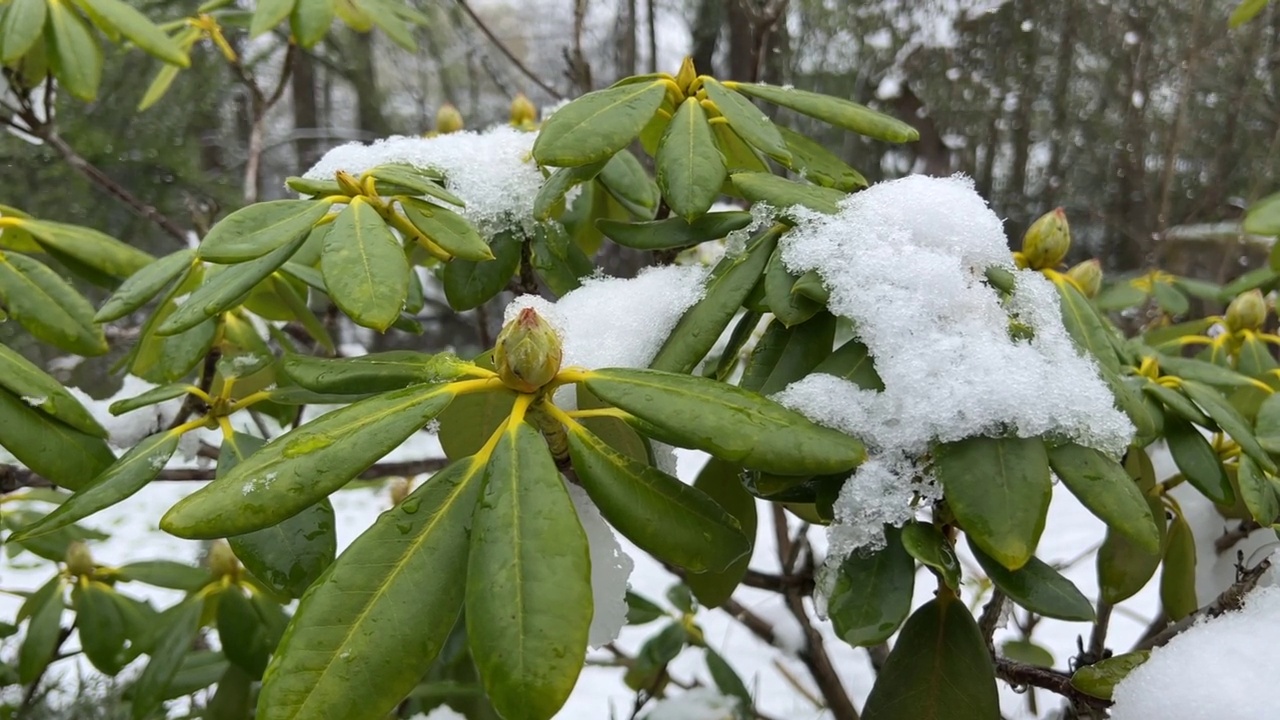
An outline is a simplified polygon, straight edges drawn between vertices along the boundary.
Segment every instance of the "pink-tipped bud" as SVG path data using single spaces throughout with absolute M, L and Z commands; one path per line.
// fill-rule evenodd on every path
M 532 308 L 525 308 L 503 328 L 497 339 L 494 350 L 494 364 L 500 378 L 505 385 L 520 392 L 533 393 L 551 381 L 559 371 L 562 360 L 562 348 L 558 333 Z

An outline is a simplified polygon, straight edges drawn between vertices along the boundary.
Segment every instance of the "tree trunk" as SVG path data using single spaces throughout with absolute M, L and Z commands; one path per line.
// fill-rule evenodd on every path
M 692 49 L 691 56 L 696 68 L 702 73 L 715 74 L 713 59 L 724 20 L 725 0 L 701 0 L 692 29 Z
M 295 59 L 293 74 L 290 83 L 297 163 L 296 172 L 301 172 L 311 167 L 320 159 L 320 147 L 316 135 L 319 127 L 315 75 L 315 63 L 310 53 L 304 50 L 299 50 Z

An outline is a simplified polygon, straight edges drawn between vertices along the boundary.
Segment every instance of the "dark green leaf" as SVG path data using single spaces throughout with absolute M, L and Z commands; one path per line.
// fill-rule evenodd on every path
M 167 624 L 160 628 L 157 643 L 151 648 L 149 661 L 133 686 L 132 716 L 134 720 L 143 720 L 159 709 L 166 698 L 169 685 L 174 679 L 183 659 L 190 651 L 199 630 L 204 604 L 203 598 L 191 596 L 170 612 L 165 612 Z
M 864 344 L 855 338 L 846 342 L 820 363 L 812 372 L 827 374 L 848 380 L 864 389 L 882 391 L 884 387 L 883 382 L 876 371 L 868 350 Z
M 535 198 L 533 212 L 535 219 L 545 221 L 562 211 L 566 194 L 575 186 L 589 182 L 597 176 L 609 160 L 605 159 L 584 165 L 560 168 L 551 173 L 544 181 Z
M 1061 312 L 1065 327 L 1077 346 L 1091 354 L 1098 362 L 1103 369 L 1116 373 L 1120 372 L 1120 362 L 1110 339 L 1110 330 L 1087 299 L 1072 284 L 1058 281 L 1055 285 L 1060 296 Z
M 787 167 L 817 185 L 846 192 L 850 192 L 867 186 L 867 180 L 857 171 L 817 142 L 782 125 L 776 125 L 780 132 L 792 157 L 790 162 L 782 163 Z
M 121 318 L 137 310 L 147 303 L 167 285 L 190 268 L 195 254 L 194 250 L 184 249 L 163 257 L 137 271 L 121 284 L 93 318 L 95 322 L 107 322 Z
M 1166 418 L 1165 433 L 1170 452 L 1177 466 L 1187 480 L 1206 497 L 1216 503 L 1229 506 L 1235 504 L 1235 496 L 1228 477 L 1216 452 L 1207 439 L 1191 424 L 1176 418 Z
M 648 174 L 637 158 L 627 149 L 613 155 L 604 166 L 597 178 L 599 185 L 624 209 L 635 217 L 648 220 L 653 218 L 661 199 L 659 190 L 655 182 Z
M 457 379 L 462 376 L 470 365 L 449 352 L 433 355 L 407 350 L 392 350 L 351 358 L 323 358 L 289 353 L 283 358 L 281 369 L 288 378 L 302 387 L 317 393 L 350 394 L 356 395 L 397 390 L 416 384 L 442 382 Z
M 331 203 L 315 200 L 276 200 L 247 206 L 232 213 L 214 225 L 199 245 L 199 255 L 204 260 L 217 263 L 239 263 L 255 259 L 308 235 L 318 221 L 326 215 L 331 207 Z
M 45 265 L 24 255 L 9 253 L 0 256 L 0 300 L 8 314 L 35 337 L 57 347 L 80 355 L 93 356 L 105 354 L 108 347 L 102 329 L 94 323 L 92 306 L 69 284 Z
M 1269 472 L 1277 472 L 1276 465 L 1254 436 L 1250 424 L 1230 402 L 1215 389 L 1190 380 L 1184 380 L 1180 385 L 1185 394 L 1192 400 L 1233 440 L 1239 445 L 1242 451 L 1263 469 Z
M 1245 456 L 1240 458 L 1237 477 L 1241 498 L 1254 520 L 1263 526 L 1271 526 L 1280 514 L 1280 500 L 1267 477 L 1251 458 Z
M 696 98 L 685 99 L 669 124 L 660 142 L 656 159 L 656 178 L 659 188 L 674 214 L 690 222 L 709 210 L 718 195 L 727 173 L 722 156 L 715 146 L 711 130 L 704 110 Z
M 683 625 L 677 622 L 672 622 L 664 627 L 658 634 L 648 639 L 637 654 L 634 662 L 624 675 L 624 682 L 635 691 L 653 691 L 660 688 L 666 666 L 677 657 L 689 641 L 689 634 Z
M 1172 621 L 1177 621 L 1196 611 L 1199 607 L 1196 595 L 1196 555 L 1195 540 L 1190 527 L 1185 519 L 1176 515 L 1169 527 L 1160 584 L 1160 594 L 1164 613 Z
M 53 584 L 48 593 L 43 595 L 40 604 L 30 611 L 26 634 L 18 651 L 17 665 L 19 679 L 22 684 L 27 684 L 36 680 L 52 660 L 59 643 L 61 631 L 60 619 L 65 605 L 63 596 L 64 582 L 59 580 Z
M 1121 465 L 1099 451 L 1072 443 L 1067 444 L 1049 448 L 1048 455 L 1051 468 L 1082 504 L 1111 528 L 1127 537 L 1141 548 L 1153 554 L 1160 550 L 1160 533 L 1145 498 L 1133 480 Z
M 1089 601 L 1071 581 L 1061 575 L 1052 567 L 1035 557 L 1030 558 L 1027 563 L 1017 570 L 1010 571 L 980 550 L 970 537 L 970 547 L 979 564 L 998 589 L 1023 608 L 1043 616 L 1067 621 L 1090 622 L 1095 619 L 1094 611 Z
M 425 201 L 409 198 L 400 198 L 400 204 L 411 224 L 437 245 L 453 256 L 463 260 L 481 262 L 495 258 L 492 250 L 479 233 L 464 217 L 450 210 Z
M 492 238 L 490 247 L 496 259 L 482 262 L 469 261 L 458 258 L 445 265 L 443 276 L 443 285 L 449 305 L 459 311 L 473 309 L 492 298 L 505 288 L 520 265 L 522 239 L 513 233 L 502 232 Z
M 741 467 L 712 457 L 699 473 L 694 483 L 694 487 L 704 492 L 734 518 L 750 543 L 754 544 L 758 520 L 755 500 L 745 489 L 740 478 Z M 751 556 L 749 551 L 721 572 L 692 573 L 685 578 L 685 582 L 701 605 L 710 608 L 719 607 L 729 598 L 745 576 Z
M 71 489 L 81 488 L 115 462 L 115 457 L 103 439 L 59 422 L 40 412 L 25 401 L 5 390 L 0 390 L 0 444 L 24 465 L 50 481 Z
M 765 272 L 764 280 L 765 298 L 769 308 L 780 322 L 789 327 L 795 326 L 808 320 L 822 309 L 822 305 L 804 295 L 793 291 L 798 279 L 788 271 L 781 258 L 781 250 L 776 250 L 770 260 Z M 830 342 L 823 356 L 830 352 Z
M 1078 690 L 1092 696 L 1111 701 L 1114 689 L 1130 672 L 1149 658 L 1150 651 L 1143 650 L 1123 654 L 1104 659 L 1097 663 L 1079 668 L 1071 677 L 1071 685 Z
M 195 591 L 209 583 L 212 579 L 208 570 L 176 562 L 163 560 L 133 562 L 117 569 L 121 580 L 140 582 L 158 587 L 187 591 Z
M 127 637 L 127 628 L 119 603 L 111 597 L 116 591 L 102 582 L 81 578 L 72 589 L 72 600 L 76 613 L 80 643 L 85 655 L 98 670 L 108 675 L 116 674 L 124 666 L 124 647 Z
M 544 224 L 536 228 L 531 243 L 531 258 L 533 266 L 542 282 L 557 296 L 562 296 L 581 286 L 581 278 L 591 275 L 596 269 L 592 262 L 562 228 L 556 224 Z
M 48 23 L 46 33 L 50 66 L 54 75 L 69 93 L 79 99 L 87 102 L 95 99 L 101 80 L 103 64 L 102 52 L 98 41 L 92 34 L 89 28 L 69 3 L 51 1 L 48 5 Z
M 785 165 L 791 162 L 792 156 L 777 126 L 772 123 L 766 115 L 748 100 L 738 93 L 730 90 L 716 80 L 707 78 L 703 84 L 708 97 L 720 113 L 743 140 Z
M 338 216 L 325 238 L 321 266 L 330 295 L 339 308 L 360 325 L 384 332 L 397 319 L 408 293 L 409 265 L 400 242 L 373 207 L 362 198 L 355 198 Z
M 662 607 L 629 589 L 626 594 L 626 601 L 628 606 L 627 619 L 627 625 L 638 625 L 648 623 L 667 615 Z
M 833 214 L 838 211 L 838 203 L 847 196 L 840 191 L 815 185 L 788 180 L 768 173 L 738 172 L 730 176 L 733 185 L 742 196 L 753 203 L 765 203 L 772 207 L 784 210 L 794 205 L 803 206 L 822 213 Z
M 21 355 L 5 345 L 0 345 L 0 386 L 8 390 L 32 407 L 82 432 L 99 437 L 107 438 L 107 432 L 64 386 Z
M 886 641 L 905 620 L 910 610 L 915 578 L 915 564 L 900 540 L 900 531 L 890 526 L 885 526 L 885 547 L 871 552 L 854 551 L 840 564 L 828 602 L 828 614 L 839 637 L 853 646 L 871 646 Z
M 911 521 L 905 524 L 901 531 L 901 544 L 910 556 L 932 570 L 954 591 L 960 591 L 961 567 L 952 543 L 934 523 Z
M 734 231 L 747 227 L 753 221 L 750 213 L 738 211 L 704 213 L 691 223 L 677 216 L 661 220 L 640 222 L 624 222 L 605 218 L 596 221 L 596 226 L 609 238 L 620 245 L 642 250 L 659 250 L 689 247 L 707 241 L 722 238 Z

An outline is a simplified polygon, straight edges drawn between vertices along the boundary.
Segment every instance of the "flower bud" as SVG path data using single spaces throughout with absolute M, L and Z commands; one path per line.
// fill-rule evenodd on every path
M 436 132 L 440 134 L 446 134 L 461 131 L 464 127 L 464 122 L 461 114 L 453 104 L 446 103 L 439 108 L 436 116 L 435 125 Z
M 696 78 L 697 74 L 692 58 L 687 55 L 683 61 L 676 77 L 676 83 L 681 91 L 687 94 L 691 85 Z
M 335 176 L 336 181 L 344 194 L 353 197 L 363 194 L 363 190 L 358 179 L 345 171 L 338 171 Z
M 503 383 L 514 390 L 527 393 L 534 392 L 552 380 L 559 371 L 562 359 L 562 348 L 558 333 L 532 308 L 526 308 L 503 328 L 496 341 L 493 358 L 496 369 Z
M 517 93 L 510 106 L 510 123 L 514 126 L 518 127 L 535 123 L 537 119 L 537 109 L 531 101 L 522 93 Z
M 1268 312 L 1267 304 L 1262 293 L 1259 289 L 1254 289 L 1237 296 L 1228 306 L 1225 319 L 1227 328 L 1233 332 L 1244 330 L 1257 331 L 1266 323 Z
M 88 576 L 94 572 L 95 564 L 90 551 L 84 541 L 74 541 L 68 544 L 65 556 L 65 562 L 68 570 L 72 575 L 81 576 Z
M 233 576 L 237 574 L 239 569 L 239 563 L 228 543 L 224 540 L 217 540 L 210 545 L 206 558 L 206 562 L 213 576 L 218 577 Z
M 1103 273 L 1100 263 L 1097 259 L 1092 259 L 1077 264 L 1068 270 L 1067 276 L 1072 279 L 1085 297 L 1090 298 L 1096 297 L 1101 287 Z
M 412 489 L 411 483 L 408 478 L 398 477 L 392 480 L 389 490 L 391 499 L 393 505 L 399 505 L 408 496 Z
M 1060 264 L 1070 248 L 1070 230 L 1065 213 L 1062 208 L 1058 208 L 1042 216 L 1029 227 L 1023 239 L 1022 252 L 1029 267 L 1036 270 L 1052 268 Z

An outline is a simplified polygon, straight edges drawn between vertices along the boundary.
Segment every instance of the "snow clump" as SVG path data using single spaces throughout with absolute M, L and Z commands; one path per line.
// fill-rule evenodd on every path
M 704 687 L 692 689 L 678 695 L 666 698 L 654 704 L 653 708 L 644 716 L 644 720 L 732 720 L 737 717 L 738 700 L 722 695 L 714 689 Z
M 813 374 L 789 386 L 775 398 L 817 422 L 866 441 L 871 457 L 844 486 L 836 504 L 829 567 L 856 548 L 882 546 L 882 524 L 900 525 L 914 515 L 914 495 L 920 493 L 926 505 L 940 494 L 920 460 L 932 444 L 982 435 L 1050 436 L 1075 441 L 1113 455 L 1122 454 L 1134 431 L 1128 419 L 1114 407 L 1114 400 L 1092 360 L 1079 353 L 1062 324 L 1056 288 L 1040 273 L 1014 270 L 1002 225 L 966 177 L 938 178 L 914 176 L 877 185 L 846 198 L 835 216 L 793 207 L 798 223 L 781 241 L 783 263 L 796 275 L 816 270 L 830 292 L 829 310 L 853 321 L 857 337 L 867 346 L 885 390 L 873 392 L 831 375 Z M 1006 304 L 984 280 L 984 272 L 994 266 L 1015 273 L 1015 292 Z M 1010 335 L 1013 319 L 1033 330 L 1030 341 Z

